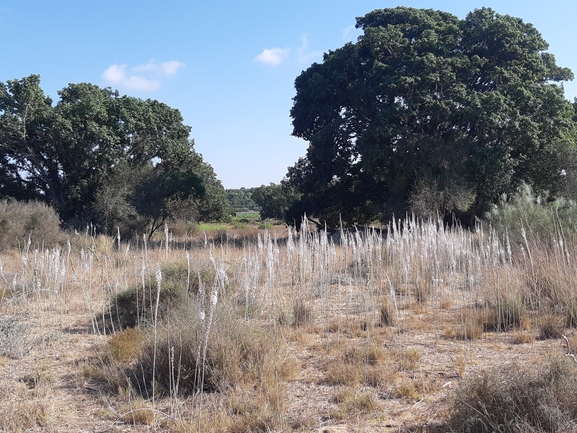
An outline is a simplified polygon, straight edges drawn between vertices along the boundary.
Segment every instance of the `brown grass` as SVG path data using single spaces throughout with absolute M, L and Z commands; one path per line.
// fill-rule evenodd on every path
M 365 392 L 357 392 L 353 389 L 347 388 L 337 393 L 334 397 L 333 402 L 337 404 L 337 408 L 330 412 L 330 418 L 337 420 L 342 420 L 353 417 L 357 417 L 367 413 L 375 411 L 377 406 L 376 402 L 372 394 Z
M 18 334 L 32 337 L 26 349 L 0 358 L 2 396 L 0 419 L 8 431 L 121 431 L 229 432 L 345 430 L 373 432 L 432 431 L 435 425 L 442 431 L 463 431 L 454 414 L 460 404 L 449 395 L 479 395 L 479 391 L 462 391 L 484 371 L 488 372 L 487 384 L 510 383 L 505 393 L 489 386 L 484 404 L 488 412 L 505 407 L 509 400 L 492 408 L 490 397 L 524 393 L 529 387 L 502 365 L 516 358 L 534 387 L 550 390 L 526 400 L 547 402 L 556 395 L 548 416 L 574 397 L 569 391 L 551 391 L 539 377 L 551 353 L 563 355 L 566 349 L 558 340 L 559 332 L 566 333 L 573 351 L 577 345 L 570 318 L 571 285 L 564 293 L 561 282 L 574 272 L 565 255 L 532 251 L 533 263 L 523 255 L 497 256 L 494 239 L 457 230 L 452 234 L 416 229 L 387 238 L 375 238 L 366 243 L 360 236 L 355 247 L 323 245 L 315 233 L 293 239 L 293 249 L 263 232 L 240 245 L 232 232 L 218 245 L 182 250 L 184 243 L 170 244 L 168 249 L 151 244 L 118 248 L 111 238 L 80 235 L 72 240 L 70 256 L 52 251 L 2 253 L 0 284 L 7 295 L 0 299 L 1 316 L 23 326 L 23 334 L 6 325 L 5 341 L 19 341 Z M 129 297 L 128 308 L 116 310 L 117 316 L 131 317 L 132 324 L 105 329 L 96 318 L 112 310 L 126 292 L 141 287 L 143 281 L 149 293 Z M 163 291 L 174 287 L 179 296 L 160 299 L 158 319 L 155 323 L 155 275 L 161 269 Z M 549 381 L 574 387 L 571 368 L 557 368 L 558 376 L 548 375 Z M 207 329 L 214 281 L 218 283 L 216 308 Z M 135 300 L 145 300 L 146 314 L 134 313 Z M 577 250 L 577 243 L 567 239 L 566 246 L 571 258 Z M 555 427 L 571 430 L 561 414 Z M 489 377 L 503 370 L 497 382 Z
M 534 431 L 547 432 L 574 431 L 577 412 L 574 403 L 577 392 L 575 386 L 577 367 L 572 361 L 565 359 L 554 359 L 544 368 L 513 365 L 483 373 L 466 380 L 455 392 L 454 409 L 451 420 L 452 427 L 458 431 L 480 432 L 495 431 L 505 432 Z
M 421 352 L 414 348 L 405 348 L 403 349 L 396 349 L 391 352 L 391 357 L 396 364 L 399 371 L 407 371 L 416 369 L 417 365 L 420 360 L 422 356 Z
M 565 327 L 565 318 L 561 316 L 553 315 L 545 315 L 535 319 L 535 322 L 538 328 L 539 332 L 539 339 L 559 339 L 563 335 Z

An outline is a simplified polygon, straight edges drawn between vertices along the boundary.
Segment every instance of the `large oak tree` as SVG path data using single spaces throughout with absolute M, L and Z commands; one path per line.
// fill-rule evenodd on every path
M 115 229 L 114 225 L 131 223 L 142 231 L 145 224 L 150 233 L 167 219 L 181 213 L 193 214 L 198 218 L 210 219 L 220 212 L 214 206 L 222 206 L 221 213 L 227 214 L 225 192 L 211 168 L 194 149 L 194 142 L 189 138 L 191 128 L 183 123 L 183 119 L 179 111 L 155 100 L 143 100 L 127 96 L 121 96 L 115 91 L 88 83 L 71 84 L 59 92 L 59 100 L 56 104 L 41 91 L 39 75 L 32 75 L 21 79 L 0 83 L 0 197 L 19 199 L 37 199 L 55 206 L 64 222 L 98 222 L 102 228 L 110 231 Z
M 567 139 L 573 126 L 573 107 L 565 99 L 560 82 L 574 78 L 571 70 L 557 66 L 553 55 L 547 52 L 548 45 L 534 26 L 514 17 L 498 14 L 487 8 L 475 10 L 462 20 L 446 12 L 398 7 L 374 11 L 356 20 L 363 33 L 357 41 L 325 54 L 323 62 L 313 64 L 295 80 L 296 94 L 291 112 L 294 135 L 310 142 L 306 155 L 290 168 L 285 181 L 299 190 L 303 196 L 292 208 L 292 218 L 306 212 L 335 225 L 341 217 L 347 223 L 361 223 L 412 210 L 420 213 L 437 212 L 468 217 L 482 212 L 504 192 L 513 191 L 523 180 L 538 190 L 554 188 L 562 169 L 555 155 L 557 145 Z

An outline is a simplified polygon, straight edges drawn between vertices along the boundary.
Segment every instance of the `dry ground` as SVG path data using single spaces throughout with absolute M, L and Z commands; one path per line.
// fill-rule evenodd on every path
M 498 332 L 481 331 L 467 339 L 466 328 L 483 299 L 475 293 L 464 296 L 462 284 L 453 283 L 462 277 L 445 273 L 443 282 L 436 285 L 433 294 L 417 302 L 412 287 L 397 289 L 394 325 L 381 317 L 382 300 L 389 292 L 378 285 L 370 289 L 360 280 L 329 278 L 314 294 L 298 292 L 306 299 L 307 317 L 295 324 L 294 287 L 301 288 L 300 283 L 290 283 L 280 269 L 273 282 L 266 283 L 266 260 L 262 259 L 260 285 L 273 284 L 274 296 L 258 291 L 263 306 L 255 320 L 273 328 L 295 361 L 294 372 L 283 386 L 282 407 L 278 412 L 279 420 L 271 424 L 273 431 L 358 432 L 443 431 L 443 423 L 447 418 L 452 393 L 464 378 L 511 363 L 539 367 L 550 356 L 563 356 L 566 351 L 563 338 L 539 339 L 539 311 L 527 312 L 518 327 Z M 112 293 L 139 282 L 145 263 L 148 272 L 153 273 L 157 263 L 183 261 L 186 251 L 160 248 L 116 253 L 110 241 L 101 239 L 86 247 L 74 244 L 67 259 L 65 247 L 57 259 L 49 255 L 54 253 L 12 252 L 1 254 L 3 293 L 0 303 L 0 338 L 4 355 L 0 360 L 0 432 L 100 432 L 198 431 L 196 409 L 200 396 L 158 396 L 154 401 L 142 399 L 125 390 L 111 392 L 93 371 L 95 360 L 102 358 L 103 348 L 111 337 L 95 331 L 93 317 L 104 308 Z M 225 246 L 213 248 L 214 256 L 225 264 L 233 280 L 241 280 L 240 261 L 250 255 L 245 249 Z M 214 394 L 203 394 L 204 418 L 219 411 L 230 412 L 227 401 Z M 209 266 L 208 249 L 189 250 L 192 262 Z M 388 264 L 384 274 L 389 280 L 396 271 Z M 278 320 L 286 310 L 293 320 Z M 565 330 L 571 340 L 573 331 Z M 243 399 L 241 389 L 236 398 Z

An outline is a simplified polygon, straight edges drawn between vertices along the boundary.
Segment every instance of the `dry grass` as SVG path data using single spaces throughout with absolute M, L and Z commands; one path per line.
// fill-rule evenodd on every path
M 497 431 L 502 432 L 534 431 L 543 432 L 575 431 L 577 410 L 575 406 L 577 367 L 574 362 L 566 359 L 552 359 L 544 370 L 518 365 L 513 365 L 489 371 L 465 381 L 454 394 L 454 409 L 451 420 L 451 425 L 456 431 L 481 432 Z
M 483 312 L 467 309 L 464 316 L 465 320 L 459 321 L 456 323 L 452 323 L 446 326 L 443 333 L 443 336 L 448 339 L 465 340 L 469 340 L 473 341 L 482 338 L 484 328 L 483 317 L 484 316 Z
M 358 392 L 353 389 L 347 388 L 337 393 L 334 397 L 333 402 L 337 404 L 337 408 L 330 412 L 330 418 L 337 420 L 342 420 L 354 417 L 358 417 L 371 412 L 376 412 L 378 407 L 374 397 L 370 392 Z
M 561 316 L 553 315 L 544 315 L 535 319 L 539 332 L 539 339 L 559 339 L 563 335 L 565 327 L 565 318 Z
M 210 432 L 351 430 L 372 432 L 427 431 L 450 420 L 447 414 L 461 403 L 447 398 L 455 391 L 461 396 L 479 394 L 465 387 L 485 370 L 490 378 L 510 358 L 530 366 L 527 375 L 539 385 L 538 374 L 550 353 L 566 353 L 558 338 L 567 334 L 571 348 L 577 347 L 573 317 L 573 263 L 577 242 L 567 240 L 563 251 L 537 245 L 510 253 L 491 233 L 447 232 L 440 226 L 405 222 L 406 231 L 391 227 L 389 238 L 359 231 L 338 246 L 326 241 L 317 233 L 305 232 L 299 237 L 288 231 L 215 234 L 206 240 L 188 232 L 186 241 L 170 240 L 169 244 L 119 244 L 112 238 L 75 235 L 70 241 L 70 250 L 10 251 L 0 255 L 0 356 L 2 398 L 0 420 L 6 431 L 140 431 Z M 488 394 L 498 396 L 512 391 L 489 388 Z M 558 397 L 558 406 L 571 395 L 557 392 Z M 499 379 L 518 384 L 518 376 Z M 570 427 L 562 416 L 556 426 Z M 454 413 L 451 422 L 468 418 Z M 567 365 L 555 371 L 572 374 Z M 484 402 L 488 412 L 498 409 Z

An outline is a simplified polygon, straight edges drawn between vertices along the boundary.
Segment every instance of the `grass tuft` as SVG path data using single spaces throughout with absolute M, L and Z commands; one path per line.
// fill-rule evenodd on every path
M 375 409 L 375 403 L 374 398 L 369 392 L 356 392 L 349 388 L 337 393 L 334 397 L 333 402 L 337 403 L 338 407 L 330 412 L 329 417 L 336 420 L 343 420 L 355 416 L 357 416 L 371 412 Z
M 245 321 L 230 313 L 232 308 L 223 310 L 216 314 L 209 331 L 207 325 L 198 319 L 198 310 L 193 309 L 186 315 L 181 313 L 170 322 L 159 329 L 156 350 L 156 357 L 154 357 L 154 340 L 150 338 L 144 342 L 143 350 L 131 377 L 135 388 L 145 390 L 149 393 L 154 379 L 162 393 L 190 394 L 197 391 L 220 392 L 236 387 L 256 383 L 272 388 L 276 378 L 285 379 L 295 373 L 296 365 L 284 351 L 282 342 L 272 336 L 269 329 L 252 322 Z M 156 377 L 151 377 L 154 370 Z
M 512 365 L 466 379 L 455 392 L 450 424 L 454 431 L 464 431 L 472 433 L 500 432 L 504 433 L 526 431 L 546 432 L 575 431 L 575 420 L 577 416 L 577 407 L 574 403 L 577 399 L 577 366 L 573 361 L 566 358 L 552 359 L 545 369 L 535 366 Z

